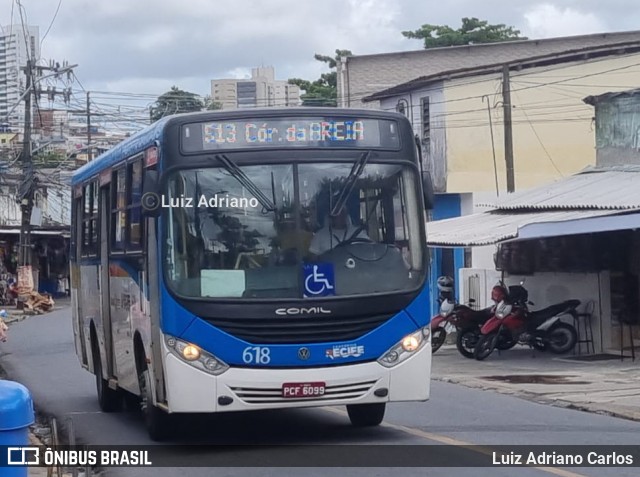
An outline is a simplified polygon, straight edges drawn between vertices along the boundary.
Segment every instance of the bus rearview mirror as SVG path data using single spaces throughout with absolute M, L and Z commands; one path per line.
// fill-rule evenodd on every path
M 159 180 L 159 175 L 158 171 L 152 170 L 145 171 L 141 203 L 143 216 L 148 217 L 156 217 L 160 214 L 161 206 L 161 198 Z
M 430 172 L 426 171 L 422 171 L 422 187 L 424 196 L 425 210 L 433 210 L 435 202 L 435 193 L 432 178 Z

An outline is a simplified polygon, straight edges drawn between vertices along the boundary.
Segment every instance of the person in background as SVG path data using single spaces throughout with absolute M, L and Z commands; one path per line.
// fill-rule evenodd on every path
M 4 321 L 4 318 L 8 317 L 7 316 L 7 314 L 6 310 L 0 310 L 0 341 L 2 342 L 6 342 L 7 340 L 7 335 L 8 327 Z

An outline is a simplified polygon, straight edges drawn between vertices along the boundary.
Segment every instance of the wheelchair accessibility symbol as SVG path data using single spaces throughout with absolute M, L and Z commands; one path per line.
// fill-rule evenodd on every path
M 304 264 L 304 297 L 319 297 L 335 295 L 335 285 L 333 264 L 329 263 L 321 263 L 317 264 Z

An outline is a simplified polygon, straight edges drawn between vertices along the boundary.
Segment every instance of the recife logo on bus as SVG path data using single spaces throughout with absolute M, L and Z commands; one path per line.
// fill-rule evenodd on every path
M 346 345 L 337 345 L 330 348 L 325 351 L 325 356 L 333 360 L 341 358 L 358 357 L 362 356 L 365 352 L 365 348 L 363 345 L 351 344 Z

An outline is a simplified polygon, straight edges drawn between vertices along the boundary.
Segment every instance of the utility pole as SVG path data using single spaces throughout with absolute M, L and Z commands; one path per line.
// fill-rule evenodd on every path
M 51 77 L 59 78 L 64 72 L 70 77 L 72 70 L 76 65 L 69 65 L 65 62 L 62 67 L 57 63 L 53 63 L 48 67 L 37 65 L 34 60 L 28 59 L 23 69 L 26 79 L 26 89 L 23 96 L 25 103 L 25 113 L 23 145 L 21 156 L 22 170 L 22 181 L 20 185 L 18 201 L 21 207 L 21 221 L 19 255 L 19 268 L 18 280 L 19 286 L 25 286 L 24 275 L 30 273 L 31 259 L 31 225 L 33 208 L 34 194 L 37 185 L 33 164 L 33 155 L 34 151 L 32 143 L 32 97 L 39 96 L 44 92 L 38 88 L 38 81 Z M 62 95 L 68 104 L 71 94 L 71 89 L 67 88 L 62 91 L 58 91 L 54 88 L 48 88 L 46 92 L 52 101 L 58 95 Z M 42 71 L 51 71 L 50 75 L 42 76 Z M 20 282 L 20 272 L 24 281 Z
M 504 133 L 505 155 L 506 168 L 507 190 L 510 193 L 515 191 L 514 164 L 513 151 L 512 118 L 510 88 L 509 65 L 504 64 L 503 69 L 502 89 L 503 97 L 504 125 Z
M 86 96 L 86 103 L 87 125 L 87 156 L 88 162 L 92 161 L 93 157 L 91 142 L 92 141 L 91 130 L 91 120 L 90 97 L 90 93 L 91 92 L 87 91 Z
M 32 126 L 31 122 L 33 75 L 33 66 L 30 59 L 26 63 L 25 71 L 26 79 L 25 114 L 23 148 L 21 157 L 23 177 L 23 181 L 20 188 L 22 193 L 21 202 L 21 224 L 19 258 L 19 264 L 22 266 L 27 266 L 31 264 L 31 246 L 30 233 L 31 215 L 33 203 L 34 184 L 32 156 L 31 131 Z

